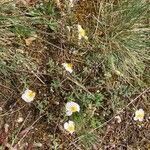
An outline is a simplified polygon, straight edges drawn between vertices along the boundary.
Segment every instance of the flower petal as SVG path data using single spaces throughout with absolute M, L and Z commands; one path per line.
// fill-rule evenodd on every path
M 134 117 L 134 120 L 137 121 L 138 120 L 137 117 Z
M 64 125 L 64 129 L 66 129 L 67 131 L 68 127 L 68 122 L 65 122 Z
M 67 116 L 71 116 L 72 114 L 72 112 L 71 111 L 67 111 L 66 114 Z
M 143 118 L 141 118 L 137 119 L 141 122 L 143 121 Z

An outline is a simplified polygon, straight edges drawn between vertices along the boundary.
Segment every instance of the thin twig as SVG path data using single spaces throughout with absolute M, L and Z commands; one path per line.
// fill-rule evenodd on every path
M 16 145 L 20 144 L 21 142 L 26 136 L 29 132 L 29 131 L 33 129 L 33 127 L 45 114 L 41 116 L 36 119 L 28 128 L 28 130 L 23 136 L 17 143 L 15 146 L 16 148 Z
M 122 110 L 117 113 L 110 119 L 101 125 L 94 129 L 89 132 L 91 133 L 101 127 L 105 125 L 112 120 L 118 115 L 121 113 L 127 108 L 134 102 L 144 94 L 148 92 L 150 89 L 150 88 L 149 88 L 145 90 L 141 93 L 135 98 L 132 100 L 130 100 L 132 101 L 128 103 L 125 107 L 121 109 Z
M 28 118 L 31 112 L 29 112 L 27 116 L 19 129 L 18 133 L 16 134 L 11 144 L 11 146 L 12 148 L 14 144 L 16 139 L 17 139 L 18 136 L 21 130 Z
M 10 115 L 24 108 L 25 106 L 26 105 L 23 106 L 20 108 L 14 111 L 13 111 L 10 113 L 7 112 L 1 115 L 0 116 L 1 117 L 8 115 Z
M 86 86 L 84 86 L 74 79 L 71 78 L 67 76 L 67 80 L 68 79 L 73 82 L 78 86 L 88 93 L 89 94 L 93 96 L 93 94 L 92 93 L 88 91 L 89 90 L 84 87 Z

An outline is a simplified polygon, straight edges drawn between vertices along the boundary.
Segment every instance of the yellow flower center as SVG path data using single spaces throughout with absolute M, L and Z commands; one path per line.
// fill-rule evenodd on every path
M 76 112 L 77 111 L 77 107 L 76 106 L 72 106 L 71 109 L 72 112 Z
M 75 126 L 71 125 L 68 127 L 68 131 L 73 132 L 74 131 L 74 127 Z
M 72 65 L 73 66 L 70 62 L 68 65 L 67 63 L 67 68 L 72 69 Z
M 27 96 L 31 98 L 35 96 L 35 92 L 31 91 L 29 91 L 27 95 L 29 95 Z
M 140 113 L 136 115 L 136 118 L 143 118 L 144 114 L 142 113 Z
M 85 30 L 81 29 L 80 28 L 79 33 L 80 35 L 84 37 L 85 35 Z

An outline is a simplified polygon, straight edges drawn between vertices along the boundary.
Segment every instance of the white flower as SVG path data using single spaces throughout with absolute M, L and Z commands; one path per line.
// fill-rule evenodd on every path
M 82 26 L 78 24 L 77 29 L 78 27 L 78 39 L 81 40 L 83 38 L 87 40 L 88 40 L 88 37 L 86 35 L 85 30 L 81 27 Z
M 135 115 L 134 119 L 135 121 L 140 120 L 138 121 L 142 122 L 144 118 L 144 110 L 142 109 L 137 110 L 135 111 Z
M 72 134 L 75 130 L 75 123 L 72 121 L 67 121 L 69 122 L 65 122 L 64 125 L 64 129 L 68 131 L 68 132 Z
M 68 71 L 70 73 L 74 72 L 73 71 L 73 65 L 70 63 L 64 63 L 62 64 L 66 71 Z
M 80 111 L 80 106 L 76 103 L 71 101 L 72 102 L 67 102 L 66 105 L 66 114 L 67 116 L 71 116 L 73 114 L 71 113 L 78 112 Z
M 22 95 L 21 97 L 25 102 L 29 102 L 28 103 L 33 101 L 35 97 L 36 93 L 28 89 L 26 90 L 25 91 Z

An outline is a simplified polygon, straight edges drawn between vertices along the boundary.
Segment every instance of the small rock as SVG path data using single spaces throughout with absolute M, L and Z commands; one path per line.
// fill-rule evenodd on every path
M 34 143 L 34 147 L 42 147 L 42 143 L 38 142 L 39 143 Z
M 24 118 L 23 120 L 23 117 L 20 117 L 15 121 L 19 123 L 23 122 Z
M 1 112 L 3 110 L 1 106 L 0 109 Z
M 9 125 L 7 124 L 4 125 L 5 133 L 9 133 L 8 132 Z
M 114 118 L 118 120 L 117 121 L 119 124 L 121 121 L 121 117 L 119 115 Z

